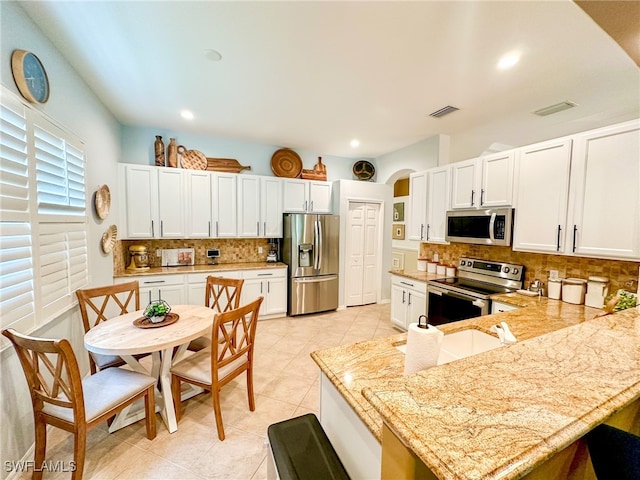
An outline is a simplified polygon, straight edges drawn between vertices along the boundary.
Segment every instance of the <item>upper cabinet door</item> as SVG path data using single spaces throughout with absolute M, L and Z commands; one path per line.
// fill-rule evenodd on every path
M 479 207 L 512 206 L 513 179 L 513 172 L 515 151 L 513 150 L 483 157 L 482 162 L 482 182 L 479 203 Z
M 478 208 L 480 201 L 480 194 L 477 190 L 479 163 L 480 159 L 472 159 L 466 161 L 458 162 L 451 164 L 452 176 L 451 209 Z
M 575 137 L 575 152 L 572 165 L 572 196 L 573 204 L 570 210 L 572 214 L 567 252 L 582 255 L 626 259 L 640 259 L 640 122 L 634 121 L 589 132 Z
M 257 176 L 239 175 L 237 179 L 238 197 L 238 210 L 240 214 L 238 217 L 238 237 L 259 237 L 261 232 L 260 219 L 260 178 Z
M 126 229 L 121 234 L 123 238 L 152 238 L 160 236 L 158 214 L 158 168 L 147 166 L 131 164 L 119 164 L 119 182 L 124 191 L 124 197 L 120 202 L 120 212 Z
M 426 230 L 427 226 L 427 179 L 428 173 L 425 171 L 410 174 L 409 195 L 410 195 L 409 202 L 407 238 L 411 240 L 421 241 L 425 239 L 427 234 Z
M 515 173 L 516 183 L 515 221 L 513 250 L 540 252 L 562 252 L 564 247 L 569 178 L 571 159 L 571 139 L 560 139 L 530 146 L 520 149 L 517 156 Z
M 238 175 L 234 174 L 220 173 L 213 173 L 213 180 L 212 206 L 213 218 L 213 236 L 219 238 L 233 238 L 237 236 L 237 188 L 236 179 Z
M 450 166 L 428 170 L 428 177 L 427 223 L 426 241 L 434 243 L 449 243 L 445 241 L 446 230 L 446 212 L 449 208 L 450 194 Z
M 282 181 L 279 177 L 262 177 L 260 193 L 261 197 L 260 205 L 261 209 L 262 233 L 262 237 L 273 238 L 281 238 L 283 235 L 283 204 Z
M 284 197 L 283 207 L 285 212 L 298 213 L 306 213 L 308 209 L 308 182 L 304 180 L 301 180 L 285 178 L 283 181 Z
M 208 238 L 212 237 L 211 191 L 212 173 L 204 171 L 188 170 L 186 173 L 186 185 L 187 206 L 186 210 L 187 236 L 191 238 Z
M 309 186 L 308 211 L 311 213 L 331 213 L 332 210 L 331 205 L 331 183 L 322 181 L 309 181 Z
M 185 191 L 184 170 L 173 168 L 158 168 L 158 201 L 160 228 L 160 236 L 164 238 L 181 238 L 185 237 L 184 215 L 185 209 Z

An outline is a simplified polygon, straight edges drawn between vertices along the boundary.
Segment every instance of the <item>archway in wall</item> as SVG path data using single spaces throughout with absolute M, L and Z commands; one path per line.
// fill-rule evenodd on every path
M 416 172 L 412 169 L 402 169 L 395 172 L 389 177 L 385 183 L 394 187 L 394 216 L 392 220 L 392 254 L 391 259 L 392 263 L 391 268 L 396 269 L 412 268 L 416 265 L 420 247 L 419 242 L 408 240 L 405 233 L 405 227 L 408 223 L 410 214 L 409 207 L 409 196 L 411 193 L 407 184 L 404 192 L 402 188 L 396 188 L 396 182 L 409 178 L 410 174 Z

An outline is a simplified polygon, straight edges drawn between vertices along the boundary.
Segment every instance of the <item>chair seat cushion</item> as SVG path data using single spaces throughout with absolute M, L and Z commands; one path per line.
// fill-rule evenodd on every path
M 188 350 L 193 351 L 200 351 L 210 347 L 211 343 L 211 342 L 210 338 L 203 336 L 202 337 L 195 338 L 197 339 L 191 341 L 188 347 Z
M 171 373 L 175 374 L 188 380 L 191 380 L 205 384 L 212 384 L 211 367 L 211 350 L 207 348 L 196 353 L 175 364 L 171 369 Z M 244 364 L 248 364 L 248 355 L 244 354 L 218 370 L 218 379 L 220 380 L 236 369 Z
M 99 370 L 105 369 L 109 367 L 123 365 L 126 364 L 120 356 L 109 355 L 105 355 L 89 352 Z
M 86 421 L 90 422 L 106 412 L 115 408 L 156 383 L 155 379 L 147 375 L 119 368 L 108 368 L 86 378 L 82 382 Z M 43 412 L 73 423 L 73 413 L 71 409 L 49 404 L 45 404 Z

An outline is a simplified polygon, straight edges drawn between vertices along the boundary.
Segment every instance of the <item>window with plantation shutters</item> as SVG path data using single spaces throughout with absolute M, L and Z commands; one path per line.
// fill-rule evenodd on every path
M 23 332 L 28 332 L 61 314 L 75 303 L 75 291 L 88 283 L 87 225 L 84 170 L 85 160 L 81 141 L 36 111 L 16 99 L 2 87 L 0 130 L 1 167 L 0 176 L 0 327 L 5 328 L 11 326 Z

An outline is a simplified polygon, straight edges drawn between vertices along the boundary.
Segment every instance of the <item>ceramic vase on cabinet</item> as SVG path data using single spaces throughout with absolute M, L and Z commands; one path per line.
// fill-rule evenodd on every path
M 156 139 L 154 144 L 155 156 L 155 166 L 165 166 L 165 148 L 164 143 L 161 136 L 156 135 Z
M 177 167 L 178 165 L 177 152 L 177 146 L 175 138 L 170 138 L 170 140 L 167 151 L 168 161 L 168 166 L 171 167 Z

